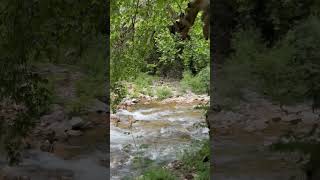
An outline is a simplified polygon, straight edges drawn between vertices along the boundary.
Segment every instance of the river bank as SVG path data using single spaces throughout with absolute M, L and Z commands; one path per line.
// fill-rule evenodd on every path
M 235 179 L 240 180 L 254 179 L 269 180 L 277 180 L 290 179 L 295 180 L 308 178 L 303 170 L 308 160 L 308 155 L 303 153 L 303 149 L 295 149 L 293 145 L 288 152 L 278 149 L 279 151 L 273 150 L 274 144 L 281 142 L 290 142 L 296 137 L 302 138 L 301 141 L 312 142 L 302 137 L 317 139 L 318 130 L 312 135 L 310 134 L 318 124 L 319 116 L 316 112 L 312 112 L 311 106 L 307 103 L 289 106 L 283 106 L 282 110 L 279 105 L 256 93 L 248 91 L 244 93 L 244 98 L 238 105 L 228 109 L 223 109 L 219 112 L 212 112 L 208 115 L 212 127 L 211 148 L 214 155 L 212 167 L 213 178 L 221 180 L 231 180 Z

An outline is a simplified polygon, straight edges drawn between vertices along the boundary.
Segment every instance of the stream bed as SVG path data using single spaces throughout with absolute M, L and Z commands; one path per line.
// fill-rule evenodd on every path
M 133 177 L 138 175 L 145 169 L 153 165 L 163 165 L 179 158 L 183 150 L 189 150 L 193 141 L 197 140 L 201 140 L 209 138 L 208 132 L 202 110 L 196 110 L 192 107 L 197 104 L 177 104 L 173 103 L 167 104 L 156 104 L 141 105 L 135 105 L 130 111 L 126 110 L 119 110 L 116 115 L 120 118 L 120 122 L 116 125 L 112 123 L 110 125 L 110 132 L 111 136 L 110 147 L 110 167 L 111 179 L 115 180 L 122 179 L 125 177 Z M 135 122 L 131 124 L 132 120 Z

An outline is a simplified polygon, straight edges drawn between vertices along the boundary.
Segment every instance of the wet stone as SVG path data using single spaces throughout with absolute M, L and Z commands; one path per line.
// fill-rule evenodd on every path
M 68 130 L 66 133 L 70 136 L 80 136 L 84 134 L 80 131 L 78 130 Z
M 79 117 L 73 117 L 69 122 L 72 128 L 72 129 L 76 130 L 80 129 L 84 127 L 85 123 L 83 119 Z

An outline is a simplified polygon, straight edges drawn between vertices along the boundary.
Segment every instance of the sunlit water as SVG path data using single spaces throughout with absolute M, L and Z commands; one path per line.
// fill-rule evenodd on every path
M 152 104 L 148 105 L 138 105 L 134 107 L 132 111 L 120 110 L 116 113 L 120 118 L 121 122 L 117 128 L 114 124 L 110 124 L 111 142 L 111 152 L 110 157 L 111 179 L 121 179 L 124 177 L 132 177 L 140 173 L 147 167 L 154 165 L 161 165 L 177 159 L 183 150 L 190 149 L 191 145 L 194 140 L 200 140 L 208 138 L 208 130 L 205 126 L 205 121 L 203 115 L 203 111 L 194 109 L 192 104 L 183 105 L 171 104 L 159 105 L 161 104 Z M 128 121 L 129 116 L 138 121 L 130 127 Z M 144 161 L 138 160 L 136 159 L 149 159 Z

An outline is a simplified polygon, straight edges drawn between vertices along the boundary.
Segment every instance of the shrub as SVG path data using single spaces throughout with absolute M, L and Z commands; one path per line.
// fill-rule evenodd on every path
M 116 108 L 117 106 L 128 93 L 128 91 L 126 87 L 123 82 L 118 82 L 114 83 L 114 86 L 112 86 L 111 93 L 112 91 L 111 96 L 111 109 L 114 113 L 116 110 Z
M 167 98 L 173 95 L 172 91 L 169 87 L 165 86 L 161 87 L 159 87 L 156 91 L 156 95 L 160 101 L 161 100 L 162 100 Z
M 200 94 L 207 93 L 208 93 L 209 89 L 210 81 L 210 70 L 208 65 L 207 67 L 203 69 L 195 76 L 194 76 L 189 72 L 188 71 L 184 72 L 183 77 L 183 78 L 181 81 L 181 86 L 183 90 L 188 89 L 190 89 L 192 92 Z
M 284 38 L 275 43 L 274 47 L 267 47 L 263 41 L 258 31 L 253 28 L 238 31 L 233 37 L 232 46 L 235 51 L 225 65 L 219 80 L 221 84 L 217 85 L 221 91 L 219 95 L 227 97 L 231 94 L 240 95 L 240 89 L 247 88 L 257 90 L 262 94 L 266 95 L 276 102 L 281 103 L 279 105 L 297 103 L 303 101 L 307 98 L 317 99 L 320 85 L 318 85 L 320 78 L 320 64 L 318 60 L 320 57 L 319 49 L 320 35 L 320 22 L 318 18 L 311 16 L 308 20 L 296 26 L 286 34 Z
M 201 180 L 210 179 L 210 167 L 209 169 L 210 163 L 210 142 L 207 140 L 203 141 L 196 142 L 192 145 L 196 147 L 201 147 L 200 149 L 196 151 L 192 150 L 185 150 L 181 159 L 184 166 L 183 170 L 188 171 L 192 171 L 197 173 L 197 179 Z M 206 163 L 203 159 L 207 159 Z
M 150 86 L 152 86 L 154 81 L 158 78 L 157 77 L 151 76 L 144 73 L 139 73 L 141 74 L 137 75 L 136 79 L 132 80 L 134 85 L 135 85 L 135 90 L 136 94 L 140 93 L 152 96 L 153 94 L 152 90 Z

